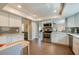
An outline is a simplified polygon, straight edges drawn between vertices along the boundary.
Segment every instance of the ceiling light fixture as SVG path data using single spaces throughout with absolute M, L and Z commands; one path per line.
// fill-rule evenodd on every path
M 22 6 L 21 5 L 17 5 L 18 8 L 22 8 Z
M 43 19 L 39 19 L 37 20 L 41 20 Z
M 55 13 L 58 11 L 54 10 Z
M 57 15 L 58 16 L 51 16 L 47 18 L 52 18 L 50 19 L 55 18 L 59 18 L 61 16 Z
M 35 17 L 36 17 L 36 15 L 32 15 Z

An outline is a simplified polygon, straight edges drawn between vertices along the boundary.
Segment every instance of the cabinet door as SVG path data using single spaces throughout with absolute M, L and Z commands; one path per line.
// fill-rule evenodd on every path
M 11 34 L 8 34 L 7 37 L 7 43 L 13 42 L 12 41 L 12 39 Z
M 75 26 L 74 21 L 74 16 L 70 17 L 67 19 L 67 27 L 74 27 Z
M 9 15 L 9 25 L 10 27 L 14 27 L 14 23 L 15 25 L 14 20 L 14 16 L 13 15 Z
M 8 14 L 4 12 L 0 12 L 0 26 L 8 26 L 9 21 L 8 16 Z
M 79 55 L 79 38 L 75 38 L 74 36 L 73 41 L 73 52 L 77 55 Z
M 3 44 L 7 43 L 7 36 L 0 36 L 0 44 Z
M 75 22 L 74 20 L 75 24 L 75 27 L 79 27 L 79 14 L 78 14 L 74 16 L 75 18 Z
M 21 18 L 19 17 L 14 15 L 10 15 L 10 20 L 9 18 L 10 22 L 10 27 L 20 27 L 21 25 Z
M 17 16 L 15 20 L 16 23 L 14 24 L 18 27 L 21 27 L 21 17 L 19 17 Z

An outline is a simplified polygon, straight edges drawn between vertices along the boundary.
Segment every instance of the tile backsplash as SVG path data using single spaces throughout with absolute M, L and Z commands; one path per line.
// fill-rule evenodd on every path
M 79 33 L 79 27 L 68 27 L 67 30 L 67 32 L 74 33 Z

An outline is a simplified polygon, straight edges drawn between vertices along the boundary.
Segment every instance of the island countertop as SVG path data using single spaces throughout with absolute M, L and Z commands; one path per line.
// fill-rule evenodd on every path
M 21 34 L 25 34 L 23 33 L 1 33 L 0 36 L 10 35 L 17 34 L 15 35 Z
M 73 36 L 77 38 L 79 38 L 79 34 L 75 33 L 66 33 Z
M 22 47 L 23 48 L 27 46 L 28 48 L 28 55 L 29 53 L 29 41 L 20 40 L 20 41 L 13 42 L 5 44 L 1 47 L 0 48 L 0 52 L 9 48 L 13 47 L 17 45 L 21 45 Z

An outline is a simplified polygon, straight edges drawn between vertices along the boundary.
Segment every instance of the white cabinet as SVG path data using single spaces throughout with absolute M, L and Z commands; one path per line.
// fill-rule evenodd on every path
M 21 17 L 16 17 L 16 25 L 17 27 L 21 27 L 22 23 Z
M 14 15 L 10 15 L 9 22 L 9 26 L 12 27 L 20 27 L 21 25 L 21 17 L 19 17 Z
M 15 22 L 14 21 L 15 17 L 13 15 L 9 15 L 9 25 L 10 27 L 14 27 Z
M 0 36 L 0 44 L 3 44 L 7 43 L 7 36 Z
M 21 20 L 22 18 L 16 15 L 11 14 L 6 12 L 0 11 L 0 26 L 9 27 L 21 27 L 22 21 Z
M 10 40 L 9 42 L 13 42 L 21 40 L 24 40 L 24 34 L 12 34 L 9 36 Z
M 75 27 L 75 25 L 74 16 L 70 17 L 67 19 L 67 27 Z
M 12 39 L 11 34 L 8 34 L 7 37 L 6 41 L 7 39 L 7 43 L 13 42 L 12 41 Z
M 0 26 L 8 26 L 9 25 L 8 14 L 3 12 L 0 12 Z
M 73 52 L 77 55 L 79 55 L 79 38 L 73 37 Z
M 68 18 L 67 19 L 67 27 L 79 27 L 79 14 L 77 14 L 72 16 Z
M 24 40 L 24 34 L 7 34 L 3 36 L 0 36 L 0 44 L 3 44 L 13 42 L 21 40 Z
M 63 44 L 68 46 L 69 45 L 69 41 L 68 36 L 66 33 L 60 32 L 52 32 L 51 41 L 52 43 Z
M 77 14 L 74 16 L 75 18 L 74 17 L 75 27 L 79 27 L 79 14 Z

